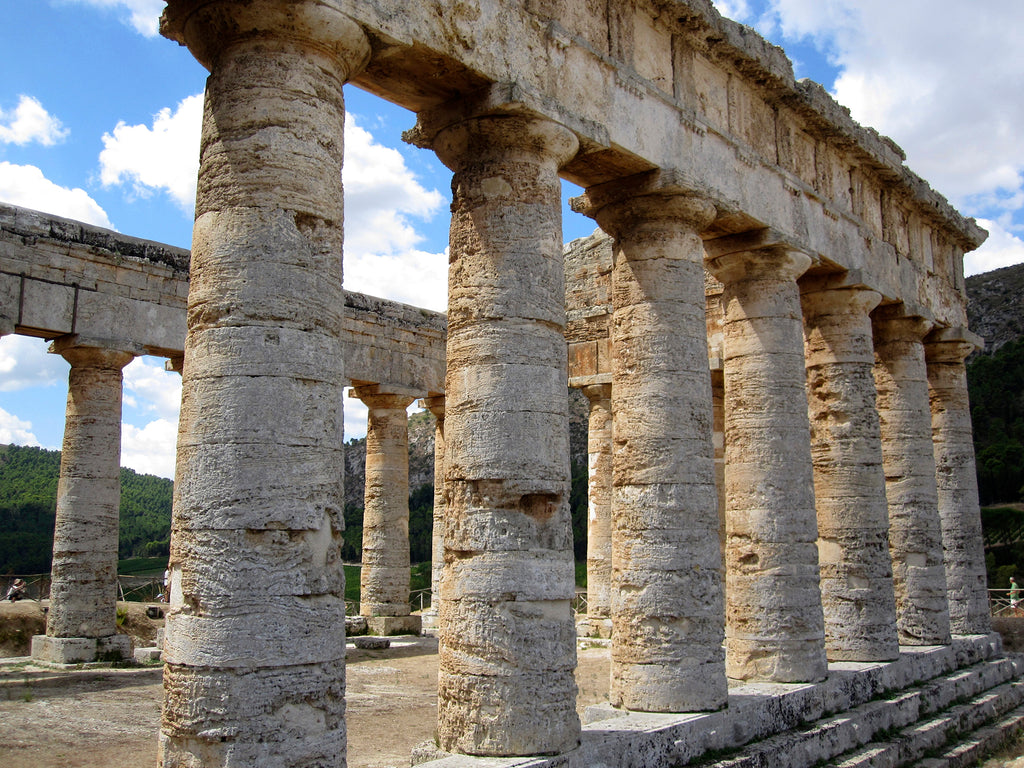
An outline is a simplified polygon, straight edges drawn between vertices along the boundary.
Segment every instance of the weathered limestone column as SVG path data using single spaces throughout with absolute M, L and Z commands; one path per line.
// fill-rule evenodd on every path
M 444 487 L 445 441 L 445 395 L 439 395 L 420 399 L 420 405 L 431 412 L 435 419 L 434 484 L 432 541 L 431 595 L 431 606 L 426 613 L 431 614 L 431 620 L 436 622 L 440 606 L 441 581 L 444 565 L 444 528 L 446 499 Z
M 171 585 L 167 624 L 160 759 L 163 766 L 345 766 L 344 677 L 344 573 L 341 565 L 343 460 L 342 243 L 343 83 L 368 60 L 369 46 L 359 26 L 327 4 L 310 0 L 254 0 L 247 2 L 172 0 L 163 14 L 162 33 L 185 44 L 212 73 L 207 82 L 191 272 L 171 547 Z
M 818 542 L 827 654 L 830 661 L 886 661 L 899 656 L 891 559 L 888 546 L 888 513 L 876 392 L 873 377 L 874 356 L 870 311 L 880 302 L 880 293 L 860 288 L 812 289 L 803 291 L 808 396 L 819 538 Z
M 445 562 L 441 593 L 438 743 L 443 750 L 480 755 L 528 755 L 566 752 L 578 745 L 580 727 L 575 708 L 575 630 L 571 606 L 575 581 L 569 501 L 568 404 L 559 166 L 574 155 L 579 142 L 569 130 L 549 120 L 527 116 L 487 116 L 461 121 L 442 129 L 432 144 L 441 160 L 454 171 L 449 281 L 446 393 L 446 517 L 444 529 Z
M 923 339 L 933 322 L 918 316 L 908 316 L 902 307 L 875 310 L 873 317 L 875 361 L 874 374 L 880 423 L 889 523 L 889 546 L 892 563 L 899 641 L 901 645 L 941 645 L 950 643 L 950 623 L 943 558 L 942 535 L 938 512 L 926 366 Z
M 410 395 L 383 392 L 375 385 L 354 388 L 353 392 L 368 408 L 360 597 L 360 614 L 366 617 L 369 630 L 374 635 L 419 634 L 421 617 L 411 615 L 409 599 L 410 589 L 408 454 L 408 418 L 406 409 L 416 398 Z
M 116 620 L 122 390 L 122 370 L 136 354 L 102 345 L 73 335 L 55 340 L 50 351 L 62 355 L 70 364 L 68 397 L 57 498 L 50 599 L 45 635 L 32 638 L 32 658 L 55 663 L 72 663 L 131 658 L 131 637 L 116 632 Z
M 683 193 L 669 173 L 606 184 L 586 191 L 591 215 L 616 239 L 612 277 L 612 401 L 614 456 L 612 515 L 613 621 L 610 704 L 629 710 L 663 712 L 715 710 L 727 704 L 727 686 L 723 654 L 724 616 L 718 513 L 713 461 L 712 414 L 704 296 L 702 231 L 716 218 L 716 208 L 710 201 Z
M 941 523 L 951 628 L 954 634 L 979 634 L 991 631 L 987 594 L 987 582 L 968 394 L 964 360 L 980 342 L 979 338 L 964 328 L 934 330 L 925 341 L 939 514 Z
M 781 245 L 756 247 L 759 238 L 740 235 L 709 243 L 707 268 L 724 286 L 723 297 L 726 525 L 726 665 L 729 678 L 754 681 L 811 682 L 823 679 L 827 673 L 819 579 L 816 522 L 806 394 L 800 301 L 796 279 L 811 265 L 810 257 Z
M 586 385 L 582 389 L 590 404 L 588 427 L 588 514 L 587 537 L 587 614 L 591 622 L 600 623 L 611 618 L 612 535 L 611 512 L 613 467 L 611 383 Z M 610 625 L 606 634 L 610 637 Z

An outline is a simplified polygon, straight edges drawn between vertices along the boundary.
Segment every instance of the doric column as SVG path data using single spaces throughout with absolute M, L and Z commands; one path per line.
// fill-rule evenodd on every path
M 441 581 L 444 565 L 444 529 L 446 497 L 444 492 L 445 432 L 445 395 L 437 395 L 421 399 L 420 405 L 431 412 L 435 418 L 434 475 L 431 586 L 431 603 L 429 611 L 435 621 L 440 608 Z
M 68 397 L 57 498 L 50 599 L 45 636 L 33 637 L 32 654 L 35 659 L 60 663 L 70 663 L 131 657 L 130 636 L 116 634 L 116 620 L 122 389 L 122 370 L 136 354 L 71 336 L 55 340 L 50 351 L 62 355 L 70 364 Z
M 577 746 L 580 726 L 575 707 L 575 630 L 571 608 L 574 580 L 569 495 L 567 367 L 559 167 L 574 155 L 579 142 L 571 132 L 550 120 L 521 115 L 472 117 L 440 129 L 431 142 L 439 157 L 454 172 L 450 252 L 446 388 L 446 478 L 445 564 L 441 592 L 438 744 L 447 751 L 484 755 L 523 755 L 564 752 Z
M 754 681 L 811 682 L 823 679 L 827 672 L 819 581 L 816 523 L 807 406 L 800 301 L 796 278 L 810 266 L 810 257 L 782 245 L 755 247 L 759 239 L 736 236 L 709 243 L 707 268 L 724 286 L 723 298 L 726 525 L 726 662 L 729 678 Z
M 987 584 L 969 401 L 964 360 L 981 340 L 965 329 L 939 329 L 926 338 L 926 353 L 939 514 L 941 524 L 951 629 L 954 634 L 979 634 L 991 631 L 987 594 Z
M 420 633 L 420 617 L 411 615 L 409 599 L 410 595 L 408 418 L 406 409 L 416 398 L 410 395 L 382 392 L 376 384 L 354 388 L 353 392 L 368 408 L 366 443 L 360 608 L 360 613 L 367 618 L 371 633 L 381 635 Z
M 888 518 L 876 392 L 873 377 L 874 355 L 870 312 L 878 304 L 880 293 L 860 288 L 812 289 L 803 292 L 808 397 L 819 538 L 818 542 L 827 654 L 830 661 L 883 661 L 899 657 L 891 561 L 888 546 Z
M 615 240 L 612 277 L 612 410 L 614 447 L 612 517 L 612 634 L 610 703 L 636 711 L 680 712 L 718 709 L 727 703 L 727 686 L 723 655 L 724 613 L 712 438 L 712 415 L 704 296 L 702 231 L 715 219 L 716 209 L 709 201 L 683 193 L 670 172 L 613 182 L 587 190 L 588 211 Z
M 586 385 L 582 389 L 590 404 L 588 427 L 588 512 L 587 535 L 587 613 L 590 620 L 597 622 L 609 619 L 611 615 L 612 530 L 611 519 L 612 479 L 612 424 L 611 383 Z
M 191 269 L 170 562 L 171 584 L 166 634 L 161 756 L 163 766 L 344 766 L 344 573 L 341 565 L 343 460 L 342 227 L 343 83 L 369 59 L 369 45 L 359 27 L 329 4 L 312 0 L 252 0 L 248 2 L 171 0 L 162 17 L 162 33 L 186 45 L 208 70 Z
M 874 375 L 879 413 L 889 524 L 889 546 L 892 564 L 899 641 L 901 645 L 937 645 L 950 643 L 949 614 L 943 558 L 942 535 L 938 512 L 926 366 L 923 339 L 932 326 L 931 321 L 919 316 L 908 316 L 902 307 L 892 308 L 884 307 L 874 311 L 873 318 L 875 360 Z

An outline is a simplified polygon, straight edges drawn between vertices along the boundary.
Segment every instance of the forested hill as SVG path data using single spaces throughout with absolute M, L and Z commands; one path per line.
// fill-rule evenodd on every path
M 60 462 L 60 452 L 31 447 L 9 445 L 0 447 L 0 574 L 13 573 L 24 574 L 49 572 L 51 562 L 57 486 Z M 172 495 L 172 481 L 151 475 L 142 475 L 122 467 L 119 545 L 119 558 L 164 555 L 168 553 Z
M 1024 264 L 999 269 L 967 278 L 968 314 L 970 328 L 986 340 L 984 352 L 973 356 L 968 362 L 968 376 L 979 483 L 979 493 L 983 505 L 1024 501 L 1024 362 Z

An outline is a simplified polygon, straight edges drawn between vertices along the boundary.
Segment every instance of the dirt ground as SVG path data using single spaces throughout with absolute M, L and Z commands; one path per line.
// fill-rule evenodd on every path
M 4 768 L 137 768 L 155 765 L 161 701 L 161 664 L 113 669 L 82 669 L 56 671 L 33 666 L 23 654 L 12 657 L 13 650 L 44 626 L 44 615 L 38 604 L 27 602 L 0 605 L 0 765 Z M 394 638 L 390 650 L 372 651 L 348 648 L 347 683 L 348 760 L 350 768 L 393 768 L 408 766 L 412 747 L 432 739 L 436 712 L 437 643 L 435 638 Z M 579 709 L 607 699 L 609 664 L 607 648 L 580 648 L 577 673 Z M 162 620 L 147 619 L 144 604 L 130 604 L 124 625 L 136 638 L 137 645 L 153 638 Z M 1024 739 L 984 762 L 981 768 L 1024 768 Z
M 161 665 L 114 669 L 83 669 L 55 671 L 32 666 L 24 656 L 31 636 L 44 628 L 45 616 L 37 603 L 0 604 L 0 658 L 0 691 L 0 766 L 6 768 L 134 768 L 155 766 L 161 702 Z M 431 637 L 394 638 L 390 649 L 378 651 L 360 650 L 349 644 L 347 655 L 347 695 L 348 759 L 350 768 L 386 768 L 408 766 L 412 748 L 433 738 L 436 710 L 437 640 Z M 606 700 L 609 672 L 608 649 L 580 649 L 577 674 L 580 708 Z M 137 638 L 149 636 L 150 642 L 162 620 L 147 620 L 142 604 L 130 604 L 126 624 Z M 12 658 L 12 648 L 24 637 L 24 652 Z

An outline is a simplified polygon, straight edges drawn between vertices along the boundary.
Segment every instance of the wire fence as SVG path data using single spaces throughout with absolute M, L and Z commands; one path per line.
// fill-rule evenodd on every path
M 121 601 L 144 602 L 159 602 L 163 591 L 162 577 L 145 577 L 118 575 L 117 599 Z M 49 599 L 52 580 L 51 574 L 11 574 L 0 578 L 0 598 L 5 597 L 16 579 L 23 579 L 27 585 L 24 590 L 22 599 L 40 601 Z
M 1019 596 L 1015 600 L 1011 598 L 1009 589 L 988 589 L 988 595 L 991 615 L 995 617 L 1024 617 L 1024 600 Z

